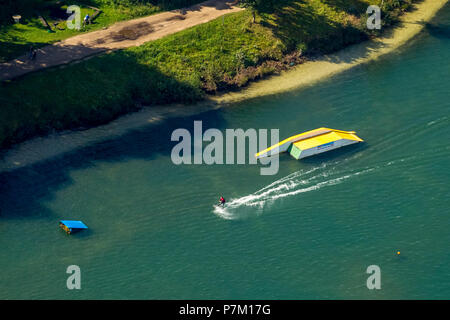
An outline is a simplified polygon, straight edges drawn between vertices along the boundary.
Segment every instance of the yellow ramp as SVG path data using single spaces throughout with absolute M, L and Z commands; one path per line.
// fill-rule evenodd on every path
M 331 131 L 331 132 L 296 142 L 294 144 L 298 149 L 304 150 L 316 147 L 325 144 L 343 139 L 358 141 L 362 141 L 363 140 L 352 133 L 347 133 L 335 131 Z
M 344 139 L 359 142 L 364 141 L 356 135 L 354 131 L 345 131 L 327 128 L 322 127 L 289 137 L 274 145 L 255 154 L 255 158 L 260 158 L 270 156 L 288 151 L 289 147 L 293 144 L 300 150 L 304 150 L 318 147 L 325 144 Z
M 320 128 L 312 130 L 299 134 L 295 135 L 283 140 L 277 144 L 274 145 L 255 154 L 255 157 L 258 158 L 275 155 L 279 153 L 286 152 L 292 143 L 304 139 L 326 133 L 330 132 L 334 129 L 324 128 Z

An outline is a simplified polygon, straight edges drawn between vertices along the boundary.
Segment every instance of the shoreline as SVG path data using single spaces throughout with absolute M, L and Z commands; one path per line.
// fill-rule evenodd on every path
M 439 10 L 446 4 L 448 0 L 426 0 L 416 5 L 416 9 L 403 15 L 400 19 L 400 24 L 381 37 L 348 47 L 333 54 L 321 56 L 315 60 L 306 62 L 280 74 L 254 82 L 237 92 L 230 92 L 215 96 L 207 96 L 207 100 L 180 108 L 180 104 L 176 104 L 145 107 L 139 111 L 126 114 L 106 124 L 79 131 L 68 130 L 41 137 L 37 137 L 26 140 L 5 150 L 0 150 L 0 172 L 12 170 L 30 165 L 52 157 L 56 157 L 81 147 L 123 135 L 128 131 L 176 117 L 185 116 L 191 116 L 223 107 L 228 104 L 289 91 L 313 85 L 319 81 L 389 53 L 400 47 L 424 29 L 424 24 L 432 19 Z
M 398 24 L 381 36 L 374 39 L 350 46 L 335 53 L 324 55 L 296 66 L 291 69 L 258 81 L 252 82 L 246 87 L 236 92 L 226 92 L 221 94 L 207 96 L 210 100 L 220 104 L 225 104 L 239 102 L 244 100 L 276 94 L 306 87 L 356 66 L 377 59 L 382 56 L 391 52 L 400 47 L 422 31 L 426 22 L 430 21 L 447 2 L 447 0 L 426 0 L 416 4 L 413 11 L 407 12 L 400 17 Z

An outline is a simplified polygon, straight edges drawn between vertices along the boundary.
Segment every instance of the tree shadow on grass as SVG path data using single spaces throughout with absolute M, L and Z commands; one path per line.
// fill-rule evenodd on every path
M 367 2 L 364 2 L 360 0 L 321 0 L 328 5 L 328 6 L 333 7 L 339 11 L 358 16 L 365 13 L 368 7 L 368 6 Z
M 19 54 L 21 55 L 26 54 L 29 50 L 30 46 L 33 46 L 35 48 L 39 48 L 43 47 L 48 44 L 44 43 L 28 42 L 19 42 L 1 41 L 0 39 L 0 63 L 8 62 L 9 61 L 14 58 Z
M 169 10 L 180 9 L 178 10 L 183 16 L 189 12 L 197 11 L 201 11 L 205 7 L 211 7 L 217 10 L 226 10 L 231 9 L 233 5 L 236 5 L 238 1 L 234 0 L 223 0 L 219 1 L 215 0 L 210 0 L 206 1 L 202 0 L 196 1 L 191 1 L 190 0 L 191 4 L 187 3 L 184 6 L 180 1 L 180 4 L 175 6 L 175 5 L 168 6 L 165 10 Z
M 273 14 L 263 16 L 262 24 L 267 27 L 271 28 L 276 36 L 280 38 L 289 52 L 295 49 L 300 49 L 305 53 L 311 55 L 321 54 L 333 52 L 342 48 L 347 45 L 367 39 L 366 35 L 360 30 L 349 23 L 345 25 L 332 20 L 324 14 L 319 14 L 316 9 L 304 1 L 286 1 L 281 5 L 277 5 Z
M 49 43 L 43 43 L 32 41 L 30 41 L 20 33 L 20 30 L 16 30 L 10 31 L 15 27 L 12 25 L 8 26 L 0 26 L 0 63 L 6 62 L 17 57 L 18 56 L 27 52 L 31 46 L 38 48 L 43 47 Z M 31 20 L 26 23 L 31 23 L 35 27 L 41 29 L 45 29 L 44 27 L 36 22 L 36 20 Z
M 287 1 L 281 5 L 277 6 L 274 13 L 270 15 L 263 15 L 263 25 L 272 29 L 275 35 L 280 38 L 286 47 L 286 51 L 299 50 L 312 59 L 324 60 L 334 63 L 350 63 L 367 58 L 374 52 L 384 48 L 387 45 L 380 41 L 366 42 L 370 40 L 369 32 L 364 31 L 361 26 L 361 20 L 354 15 L 362 15 L 367 8 L 367 4 L 361 1 L 356 0 L 348 2 L 346 1 L 336 1 L 330 1 L 326 3 L 334 7 L 339 11 L 348 13 L 348 20 L 340 22 L 331 19 L 325 14 L 318 14 L 317 10 L 304 1 Z M 373 36 L 377 35 L 388 39 L 392 37 L 395 31 L 390 27 L 383 27 L 383 33 L 375 32 Z M 336 55 L 328 55 L 345 48 L 348 49 L 344 54 Z M 352 47 L 352 45 L 361 43 L 365 42 L 362 46 Z M 285 3 L 289 3 L 288 7 Z

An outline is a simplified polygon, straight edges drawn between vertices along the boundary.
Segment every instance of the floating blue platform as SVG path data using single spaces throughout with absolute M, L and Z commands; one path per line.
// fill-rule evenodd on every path
M 80 231 L 84 229 L 88 229 L 88 227 L 81 221 L 65 220 L 61 220 L 59 223 L 60 226 L 66 233 L 71 234 Z

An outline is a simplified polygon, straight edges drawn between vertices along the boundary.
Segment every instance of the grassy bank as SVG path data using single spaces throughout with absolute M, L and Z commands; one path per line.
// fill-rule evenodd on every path
M 21 141 L 33 135 L 46 133 L 50 131 L 104 123 L 122 114 L 146 105 L 180 102 L 189 103 L 203 99 L 205 92 L 234 89 L 245 85 L 250 81 L 292 66 L 311 55 L 330 52 L 377 35 L 377 31 L 371 31 L 366 28 L 366 10 L 370 0 L 318 0 L 290 1 L 286 0 L 272 11 L 259 14 L 256 23 L 252 23 L 252 15 L 250 11 L 239 12 L 144 45 L 100 56 L 69 66 L 28 75 L 10 83 L 3 83 L 0 89 L 0 145 L 4 146 Z M 408 10 L 411 1 L 385 0 L 383 24 L 388 25 L 393 23 L 403 10 Z
M 26 52 L 30 45 L 39 47 L 86 32 L 103 28 L 116 22 L 149 15 L 163 11 L 180 8 L 201 2 L 204 0 L 175 0 L 169 1 L 157 0 L 53 0 L 0 0 L 6 2 L 1 4 L 0 19 L 0 62 L 8 61 Z M 102 10 L 91 23 L 78 30 L 68 28 L 66 22 L 69 15 L 66 11 L 69 5 L 78 5 L 81 10 L 81 19 L 88 14 L 92 17 L 96 12 L 95 8 Z M 38 13 L 50 24 L 51 30 L 44 26 L 39 18 Z M 14 23 L 12 16 L 17 14 L 21 16 L 20 23 Z

